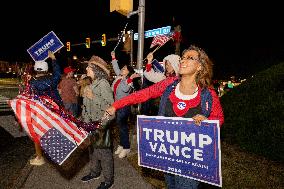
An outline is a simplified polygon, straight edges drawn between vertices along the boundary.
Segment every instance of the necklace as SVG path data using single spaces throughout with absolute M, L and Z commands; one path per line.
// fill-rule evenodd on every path
M 198 90 L 198 86 L 193 93 L 192 94 L 192 95 L 196 93 Z

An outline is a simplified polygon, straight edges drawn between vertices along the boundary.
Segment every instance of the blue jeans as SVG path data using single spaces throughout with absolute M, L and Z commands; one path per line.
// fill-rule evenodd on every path
M 69 112 L 71 112 L 74 117 L 77 117 L 78 113 L 78 104 L 74 103 L 62 103 L 64 104 L 64 108 Z
M 167 188 L 168 189 L 197 189 L 199 184 L 199 181 L 194 180 L 189 178 L 184 177 L 171 174 L 165 173 L 165 177 Z
M 128 120 L 129 117 L 131 113 L 131 107 L 129 106 L 127 106 L 121 109 L 117 110 L 116 119 L 116 121 L 119 127 L 120 139 L 120 145 L 125 149 L 130 149 L 129 135 Z

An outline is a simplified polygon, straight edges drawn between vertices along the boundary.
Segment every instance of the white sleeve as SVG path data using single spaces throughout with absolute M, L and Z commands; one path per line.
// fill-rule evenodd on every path
M 156 83 L 161 81 L 165 79 L 167 77 L 163 74 L 165 73 L 157 72 L 156 72 L 152 69 L 148 72 L 144 71 L 144 73 L 143 73 L 146 79 L 147 79 L 152 82 Z

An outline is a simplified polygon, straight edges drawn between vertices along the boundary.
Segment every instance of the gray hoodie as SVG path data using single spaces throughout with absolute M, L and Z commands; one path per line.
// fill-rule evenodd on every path
M 113 81 L 112 85 L 112 89 L 114 92 L 114 86 L 116 82 L 120 79 L 122 79 L 121 80 L 118 86 L 117 85 L 115 96 L 114 95 L 115 100 L 118 100 L 124 97 L 129 95 L 132 92 L 133 88 L 133 83 L 127 83 L 127 79 L 129 78 L 123 78 L 120 75 L 121 70 L 119 69 L 118 62 L 115 58 L 112 62 L 111 61 L 114 71 L 116 74 L 117 75 L 115 80 Z

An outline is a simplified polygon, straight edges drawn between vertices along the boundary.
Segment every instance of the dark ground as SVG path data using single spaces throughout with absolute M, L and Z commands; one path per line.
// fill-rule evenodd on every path
M 0 127 L 0 178 L 0 188 L 11 188 L 16 180 L 20 174 L 20 171 L 23 169 L 27 162 L 33 154 L 34 152 L 33 142 L 27 137 L 23 137 L 15 138 L 11 135 L 4 129 Z M 1 127 L 4 121 L 1 119 L 2 115 L 0 118 L 1 123 Z

